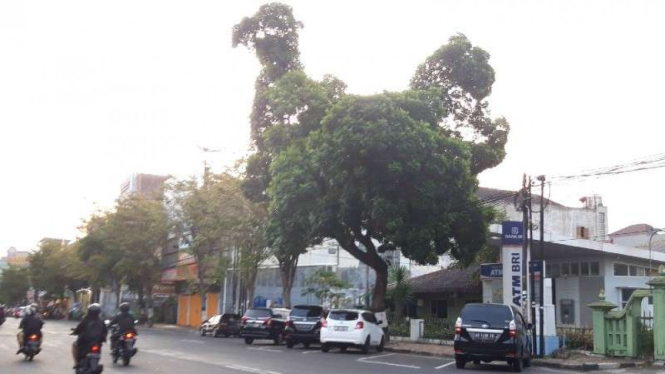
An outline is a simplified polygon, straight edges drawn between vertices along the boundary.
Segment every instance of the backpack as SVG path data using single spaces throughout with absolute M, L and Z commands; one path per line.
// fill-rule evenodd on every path
M 91 320 L 85 325 L 85 329 L 82 337 L 86 342 L 91 343 L 101 343 L 104 339 L 104 326 L 100 319 L 95 320 Z

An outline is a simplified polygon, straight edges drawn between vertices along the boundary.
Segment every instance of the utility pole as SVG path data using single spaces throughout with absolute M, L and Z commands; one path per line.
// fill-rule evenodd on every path
M 540 336 L 539 337 L 539 356 L 544 358 L 544 346 L 545 342 L 544 333 L 544 282 L 545 278 L 544 249 L 544 216 L 545 208 L 544 197 L 545 175 L 537 176 L 537 180 L 541 182 L 540 211 L 540 223 L 539 227 L 540 231 L 540 260 L 542 264 L 540 287 L 540 299 L 539 316 L 540 320 L 539 329 Z
M 522 281 L 523 288 L 520 296 L 522 299 L 522 309 L 523 315 L 527 315 L 528 311 L 529 305 L 524 305 L 528 303 L 528 299 L 526 296 L 528 293 L 527 288 L 529 279 L 528 276 L 528 242 L 526 238 L 528 231 L 529 220 L 528 209 L 528 200 L 527 177 L 524 173 L 521 194 L 522 201 L 520 202 L 520 206 L 523 216 L 523 234 L 522 267 L 522 275 L 523 283 Z
M 529 239 L 529 266 L 528 270 L 530 279 L 529 284 L 530 295 L 529 306 L 531 309 L 532 336 L 536 337 L 536 312 L 535 277 L 530 265 L 533 260 L 533 220 L 532 197 L 532 187 L 533 183 L 530 176 L 529 178 L 528 185 L 528 200 L 529 222 L 528 241 Z M 535 352 L 536 345 L 535 338 L 532 342 L 532 352 Z

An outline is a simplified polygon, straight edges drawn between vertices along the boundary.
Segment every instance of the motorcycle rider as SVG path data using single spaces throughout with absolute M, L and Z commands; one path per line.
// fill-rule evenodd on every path
M 109 324 L 109 327 L 116 325 L 119 327 L 111 336 L 111 346 L 112 350 L 117 349 L 117 345 L 120 337 L 126 333 L 131 331 L 134 335 L 138 335 L 136 331 L 135 326 L 134 317 L 130 311 L 130 304 L 125 302 L 120 305 L 120 313 L 113 317 Z
M 107 328 L 100 316 L 101 312 L 101 306 L 97 303 L 93 303 L 88 308 L 87 312 L 80 323 L 76 327 L 70 335 L 78 335 L 76 342 L 72 345 L 72 353 L 75 365 L 74 366 L 75 370 L 78 366 L 81 351 L 90 345 L 97 344 L 101 345 L 102 343 L 106 341 L 107 333 Z
M 17 334 L 17 338 L 19 346 L 19 348 L 16 354 L 22 353 L 24 348 L 25 342 L 25 337 L 35 334 L 38 336 L 39 346 L 41 346 L 42 338 L 42 334 L 41 330 L 44 323 L 40 316 L 36 312 L 37 308 L 33 303 L 33 305 L 26 307 L 24 311 L 24 315 L 18 328 L 22 330 Z

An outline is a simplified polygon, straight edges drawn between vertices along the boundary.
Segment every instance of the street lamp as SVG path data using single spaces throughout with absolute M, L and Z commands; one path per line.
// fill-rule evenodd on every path
M 652 276 L 652 238 L 659 232 L 663 232 L 663 229 L 656 228 L 652 228 L 652 232 L 649 238 L 648 244 L 649 258 L 649 273 L 650 279 Z

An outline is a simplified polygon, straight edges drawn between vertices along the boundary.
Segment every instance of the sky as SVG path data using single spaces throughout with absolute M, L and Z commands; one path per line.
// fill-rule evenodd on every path
M 42 237 L 76 239 L 81 222 L 95 210 L 111 208 L 122 183 L 131 173 L 139 172 L 186 177 L 201 173 L 205 161 L 219 171 L 247 152 L 253 85 L 260 68 L 252 52 L 231 46 L 231 28 L 245 16 L 251 16 L 264 1 L 16 1 L 0 1 L 0 257 L 11 245 L 21 250 L 32 250 Z M 511 126 L 505 162 L 479 176 L 481 186 L 518 190 L 523 174 L 548 176 L 572 174 L 662 153 L 665 128 L 662 113 L 662 89 L 665 85 L 665 22 L 665 1 L 419 1 L 318 1 L 283 1 L 293 6 L 295 17 L 304 23 L 299 44 L 306 73 L 317 79 L 329 72 L 346 82 L 350 93 L 361 94 L 405 90 L 417 66 L 456 33 L 464 33 L 474 44 L 488 51 L 497 77 L 490 100 L 493 116 L 506 116 Z M 665 180 L 665 168 L 550 186 L 547 193 L 553 200 L 571 206 L 580 206 L 579 197 L 600 194 L 607 208 L 610 232 L 637 222 L 665 228 L 665 217 L 660 211 L 661 185 Z M 220 151 L 202 152 L 201 147 Z

